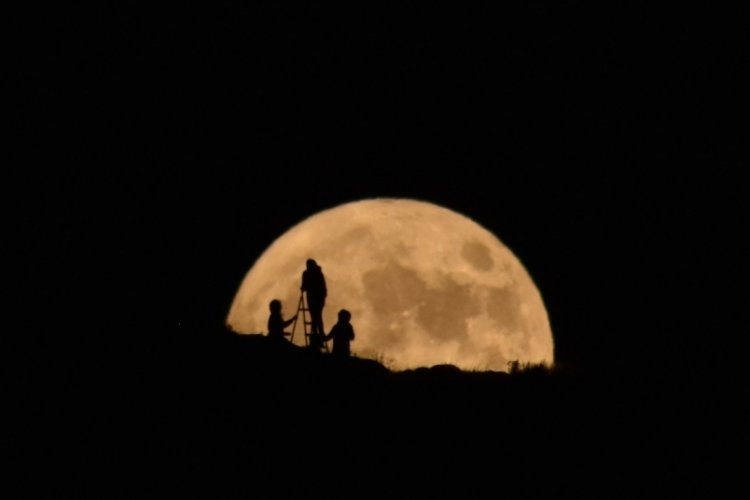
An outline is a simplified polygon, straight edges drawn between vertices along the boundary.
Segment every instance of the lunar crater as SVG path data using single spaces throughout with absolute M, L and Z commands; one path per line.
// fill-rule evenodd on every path
M 461 250 L 461 255 L 467 263 L 469 263 L 475 270 L 482 271 L 490 271 L 494 266 L 494 261 L 491 255 L 489 248 L 485 245 L 479 242 L 474 241 L 470 242 L 464 243 Z

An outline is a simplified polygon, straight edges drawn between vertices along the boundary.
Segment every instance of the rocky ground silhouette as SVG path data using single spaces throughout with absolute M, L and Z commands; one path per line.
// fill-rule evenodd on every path
M 24 411 L 11 427 L 11 445 L 20 445 L 14 460 L 22 490 L 54 497 L 108 496 L 139 496 L 156 493 L 230 496 L 264 492 L 261 496 L 284 497 L 299 493 L 419 495 L 438 493 L 474 497 L 505 495 L 510 497 L 584 493 L 630 495 L 658 491 L 666 494 L 685 487 L 704 488 L 709 466 L 716 463 L 715 446 L 695 411 L 697 406 L 655 384 L 645 387 L 624 376 L 621 380 L 555 369 L 519 370 L 513 373 L 463 371 L 449 364 L 394 372 L 373 359 L 340 359 L 293 345 L 276 345 L 261 335 L 240 335 L 218 330 L 209 342 L 185 339 L 147 351 L 144 345 L 109 353 L 78 373 L 49 371 L 8 403 Z

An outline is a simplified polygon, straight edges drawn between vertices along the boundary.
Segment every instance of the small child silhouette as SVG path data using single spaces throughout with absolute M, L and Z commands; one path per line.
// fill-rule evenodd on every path
M 328 335 L 326 335 L 326 340 L 333 339 L 333 345 L 332 354 L 338 357 L 349 357 L 351 353 L 350 344 L 355 337 L 354 329 L 350 322 L 351 318 L 351 313 L 345 309 L 341 309 L 338 314 L 338 321 L 333 327 Z
M 269 304 L 270 314 L 268 320 L 268 338 L 277 341 L 286 340 L 285 337 L 292 335 L 289 333 L 284 331 L 284 328 L 290 325 L 297 318 L 297 314 L 288 320 L 284 320 L 282 314 L 282 305 L 279 299 L 274 299 Z

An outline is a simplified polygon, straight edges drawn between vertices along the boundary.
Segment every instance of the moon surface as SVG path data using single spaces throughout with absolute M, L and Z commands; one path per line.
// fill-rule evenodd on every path
M 315 259 L 325 275 L 328 291 L 323 317 L 326 333 L 335 323 L 339 309 L 349 309 L 356 337 L 352 344 L 352 355 L 380 360 L 393 369 L 408 369 L 450 363 L 464 370 L 484 370 L 507 371 L 509 362 L 552 364 L 553 360 L 553 339 L 547 313 L 539 291 L 518 258 L 494 235 L 469 218 L 452 210 L 425 201 L 395 198 L 374 198 L 347 203 L 315 214 L 297 224 L 275 240 L 256 261 L 245 277 L 233 301 L 226 322 L 237 333 L 265 333 L 270 301 L 275 298 L 282 300 L 284 319 L 295 315 L 300 295 L 301 276 L 308 258 Z M 294 344 L 304 345 L 301 314 L 294 333 Z

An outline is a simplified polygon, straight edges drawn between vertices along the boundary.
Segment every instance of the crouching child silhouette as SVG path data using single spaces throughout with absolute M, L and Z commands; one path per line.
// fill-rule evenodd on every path
M 285 332 L 284 329 L 291 324 L 298 317 L 296 315 L 286 320 L 283 319 L 282 312 L 282 305 L 279 299 L 274 299 L 269 304 L 270 313 L 267 324 L 268 330 L 268 338 L 275 342 L 280 342 L 288 339 L 285 338 L 291 335 L 289 332 Z
M 337 357 L 349 357 L 351 353 L 350 344 L 355 338 L 355 333 L 353 327 L 350 322 L 351 318 L 351 313 L 345 309 L 341 309 L 338 314 L 338 321 L 333 327 L 328 335 L 325 336 L 326 340 L 332 339 L 333 343 L 332 354 Z

